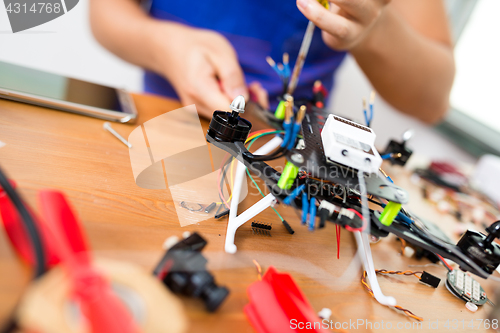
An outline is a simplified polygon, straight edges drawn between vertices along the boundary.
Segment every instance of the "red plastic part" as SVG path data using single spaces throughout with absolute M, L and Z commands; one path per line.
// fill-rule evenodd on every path
M 20 216 L 17 210 L 2 188 L 0 188 L 0 215 L 6 232 L 14 247 L 23 260 L 34 266 L 35 261 L 31 243 Z M 65 237 L 70 245 L 71 249 L 74 253 L 87 253 L 86 241 L 80 229 L 78 221 L 67 204 L 63 206 L 58 207 L 61 211 L 63 218 L 59 220 L 58 228 L 62 230 Z M 28 206 L 27 208 L 34 220 L 41 236 L 46 258 L 46 264 L 48 268 L 58 264 L 61 260 L 58 254 L 54 249 L 54 242 L 44 223 L 40 223 L 40 219 Z M 17 187 L 14 181 L 10 181 L 13 187 Z M 57 199 L 54 204 L 59 202 Z M 57 194 L 62 197 L 62 194 Z
M 51 236 L 56 251 L 60 256 L 62 263 L 66 268 L 72 281 L 73 295 L 80 305 L 82 312 L 88 320 L 92 333 L 137 333 L 139 330 L 127 308 L 113 292 L 109 283 L 91 264 L 90 256 L 86 250 L 86 243 L 78 225 L 77 220 L 63 194 L 59 192 L 46 190 L 39 193 L 39 201 L 43 220 Z
M 136 333 L 140 332 L 129 311 L 115 294 L 106 278 L 92 267 L 86 241 L 81 229 L 77 218 L 62 193 L 48 190 L 40 192 L 39 199 L 40 208 L 43 219 L 38 217 L 30 210 L 41 236 L 49 267 L 61 263 L 66 269 L 72 282 L 72 292 L 74 299 L 79 302 L 80 308 L 87 319 L 92 333 Z M 21 257 L 30 263 L 34 264 L 34 256 L 31 243 L 26 233 L 20 215 L 4 191 L 0 187 L 0 215 L 6 231 L 13 245 Z
M 48 230 L 48 223 L 61 234 L 62 241 L 67 244 L 72 255 L 76 255 L 89 263 L 87 242 L 83 233 L 80 227 L 80 223 L 63 194 L 57 191 L 45 190 L 39 192 L 39 200 L 40 212 L 43 217 L 43 229 L 45 229 L 45 234 L 49 236 L 46 240 L 51 240 L 52 247 L 57 249 L 57 253 L 61 255 L 60 243 L 53 241 L 53 230 Z
M 316 329 L 312 324 L 308 330 L 306 323 L 322 323 L 320 319 L 290 275 L 286 273 L 279 273 L 274 267 L 270 266 L 267 271 L 262 280 L 254 283 L 248 288 L 247 292 L 250 300 L 249 304 L 245 306 L 244 311 L 255 330 L 260 333 L 279 333 L 303 331 L 314 332 L 330 332 L 319 327 L 323 325 L 316 324 Z M 292 325 L 292 323 L 303 323 L 304 329 L 299 329 L 299 325 Z
M 1 187 L 0 190 L 0 214 L 3 225 L 8 236 L 13 246 L 21 258 L 29 264 L 34 265 L 35 261 L 31 242 L 26 231 L 23 223 L 17 210 L 7 195 Z M 60 260 L 53 250 L 47 231 L 41 223 L 39 223 L 39 219 L 29 207 L 26 207 L 35 221 L 41 235 L 45 251 L 46 264 L 48 267 L 56 265 Z M 15 182 L 10 181 L 11 185 L 16 188 Z

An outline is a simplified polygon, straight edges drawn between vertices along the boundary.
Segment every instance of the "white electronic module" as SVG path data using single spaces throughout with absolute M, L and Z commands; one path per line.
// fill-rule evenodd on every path
M 376 136 L 372 129 L 335 115 L 329 115 L 321 134 L 325 156 L 329 159 L 333 161 L 364 172 L 373 173 L 377 173 L 382 163 L 382 158 L 374 146 Z

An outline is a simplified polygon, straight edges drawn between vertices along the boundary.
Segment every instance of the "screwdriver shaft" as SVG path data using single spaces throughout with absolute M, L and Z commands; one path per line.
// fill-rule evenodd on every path
M 295 64 L 291 78 L 289 84 L 287 93 L 292 96 L 297 86 L 299 79 L 299 77 L 302 71 L 307 55 L 309 51 L 312 40 L 314 34 L 315 26 L 313 22 L 309 21 L 301 46 L 298 57 Z

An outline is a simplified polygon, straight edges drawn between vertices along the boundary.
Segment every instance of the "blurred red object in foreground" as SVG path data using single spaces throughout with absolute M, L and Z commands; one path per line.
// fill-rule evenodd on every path
M 121 301 L 114 293 L 107 279 L 93 267 L 84 236 L 77 219 L 63 194 L 56 191 L 45 190 L 39 193 L 39 202 L 42 218 L 37 217 L 28 207 L 39 231 L 47 261 L 46 266 L 50 267 L 60 263 L 68 273 L 72 283 L 72 297 L 79 303 L 81 311 L 88 321 L 90 332 L 95 333 L 138 333 L 139 331 L 129 311 Z M 21 257 L 29 263 L 34 264 L 35 260 L 32 246 L 19 213 L 5 192 L 0 188 L 0 215 L 6 231 L 14 247 Z
M 316 332 L 330 332 L 322 328 L 322 322 L 290 275 L 286 273 L 279 273 L 274 267 L 270 266 L 267 271 L 262 280 L 252 284 L 247 290 L 250 302 L 244 309 L 245 313 L 255 330 L 260 333 L 278 333 L 303 331 Z M 307 323 L 315 327 L 307 328 Z

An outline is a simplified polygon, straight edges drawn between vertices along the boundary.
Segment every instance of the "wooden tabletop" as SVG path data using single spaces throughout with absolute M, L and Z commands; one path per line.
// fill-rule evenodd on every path
M 391 322 L 393 326 L 406 324 L 404 331 L 434 331 L 428 325 L 438 322 L 441 331 L 447 331 L 445 325 L 449 319 L 450 331 L 457 332 L 485 331 L 477 320 L 474 331 L 467 327 L 471 320 L 486 318 L 492 309 L 490 305 L 483 306 L 474 314 L 467 311 L 463 302 L 451 295 L 444 286 L 444 279 L 438 289 L 423 286 L 413 277 L 378 277 L 385 295 L 395 296 L 399 304 L 425 319 L 422 328 L 408 329 L 413 320 L 377 303 L 360 285 L 361 268 L 355 259 L 356 246 L 352 234 L 342 230 L 339 260 L 337 257 L 335 229 L 330 223 L 325 229 L 311 232 L 301 225 L 293 208 L 276 207 L 297 232 L 289 236 L 272 210 L 265 210 L 255 219 L 273 224 L 272 237 L 251 234 L 250 225 L 243 225 L 236 234 L 237 253 L 233 255 L 224 253 L 224 245 L 227 217 L 220 220 L 210 219 L 191 226 L 181 227 L 177 218 L 169 190 L 147 190 L 136 185 L 131 169 L 128 148 L 102 129 L 103 121 L 86 117 L 8 101 L 0 100 L 0 141 L 7 143 L 0 151 L 0 165 L 17 184 L 23 197 L 36 212 L 36 191 L 46 188 L 58 189 L 64 192 L 79 215 L 96 257 L 123 260 L 135 263 L 150 272 L 162 255 L 161 245 L 167 237 L 174 235 L 181 236 L 184 231 L 197 231 L 209 241 L 203 253 L 209 260 L 208 267 L 215 275 L 217 283 L 230 289 L 229 297 L 215 314 L 206 313 L 200 301 L 182 298 L 189 320 L 189 332 L 254 332 L 242 311 L 247 302 L 246 288 L 258 279 L 252 260 L 257 260 L 264 269 L 272 265 L 280 271 L 290 273 L 308 298 L 315 310 L 330 308 L 333 313 L 332 320 L 343 323 L 360 319 L 374 323 Z M 30 272 L 14 253 L 3 230 L 0 235 L 0 322 L 6 321 L 29 281 Z M 387 168 L 388 172 L 398 185 L 409 190 L 411 197 L 408 207 L 424 217 L 440 224 L 444 229 L 452 230 L 455 221 L 451 216 L 440 214 L 420 197 L 420 190 L 409 181 L 408 172 L 398 168 Z M 400 244 L 393 235 L 372 246 L 376 269 L 406 270 L 410 264 L 428 264 L 426 260 L 408 259 L 400 254 Z M 179 107 L 179 103 L 152 96 L 139 95 L 134 98 L 140 115 L 135 125 L 113 124 L 114 128 L 126 138 L 139 124 Z M 253 189 L 240 207 L 240 212 L 261 198 Z M 443 279 L 447 276 L 444 268 L 431 266 L 424 269 Z M 493 282 L 481 280 L 487 291 L 492 291 Z M 364 326 L 354 329 L 348 331 L 367 331 Z M 206 130 L 208 122 L 202 120 L 202 125 Z M 174 144 L 183 145 L 181 138 Z

